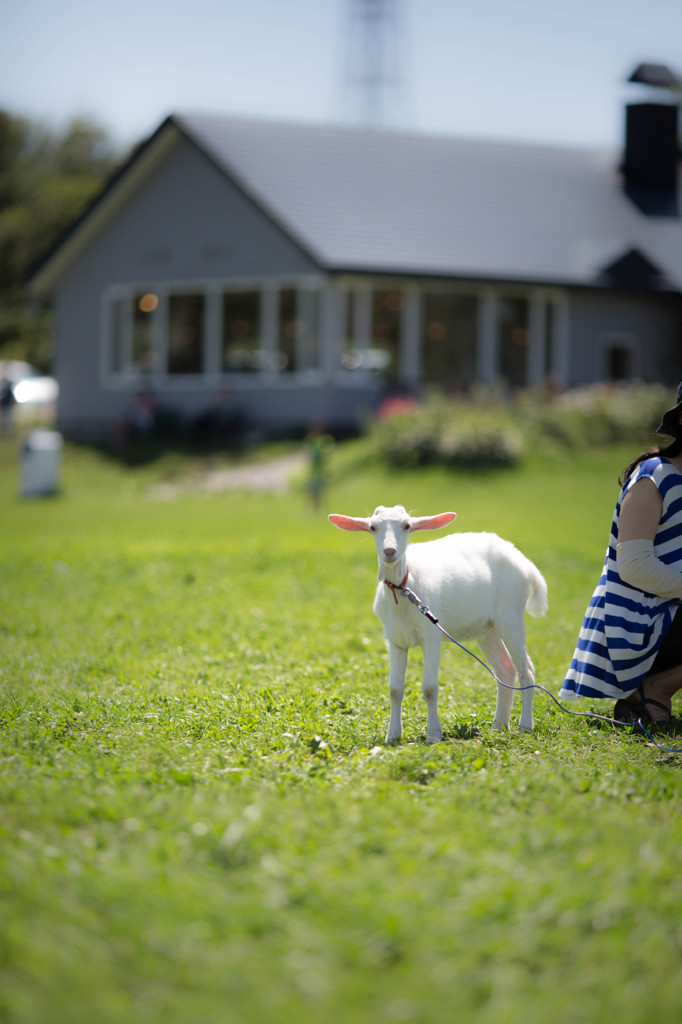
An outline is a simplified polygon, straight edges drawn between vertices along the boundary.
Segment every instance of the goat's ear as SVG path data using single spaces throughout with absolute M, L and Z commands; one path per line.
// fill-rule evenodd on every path
M 411 519 L 411 530 L 423 530 L 440 529 L 450 524 L 456 517 L 456 513 L 452 512 L 447 512 L 432 516 L 416 517 Z
M 369 531 L 369 520 L 365 518 L 353 517 L 337 514 L 331 514 L 327 517 L 334 525 L 341 529 L 349 531 Z

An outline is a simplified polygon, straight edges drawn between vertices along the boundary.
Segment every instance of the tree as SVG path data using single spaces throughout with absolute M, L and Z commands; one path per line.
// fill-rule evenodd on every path
M 46 371 L 50 366 L 50 317 L 46 312 L 33 309 L 28 303 L 27 280 L 32 269 L 91 200 L 115 165 L 116 155 L 104 129 L 90 119 L 74 118 L 63 133 L 54 133 L 42 125 L 0 110 L 0 358 L 23 358 Z

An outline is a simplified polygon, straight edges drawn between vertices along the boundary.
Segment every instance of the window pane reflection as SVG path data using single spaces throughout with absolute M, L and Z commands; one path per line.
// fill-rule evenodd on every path
M 529 304 L 526 299 L 505 298 L 500 301 L 498 325 L 499 337 L 499 374 L 511 388 L 525 387 L 527 383 L 528 344 L 529 338 Z
M 372 296 L 372 321 L 371 334 L 372 338 L 371 349 L 372 362 L 371 369 L 380 370 L 396 376 L 399 368 L 402 315 L 404 299 L 400 292 L 393 290 L 391 291 L 375 291 Z
M 300 304 L 301 320 L 299 324 L 299 356 L 300 364 L 298 368 L 302 370 L 312 370 L 320 367 L 321 355 L 321 295 L 319 291 L 304 290 L 300 294 Z
M 279 296 L 278 337 L 278 369 L 284 372 L 293 372 L 297 369 L 296 360 L 297 339 L 299 330 L 299 325 L 296 318 L 296 291 L 292 289 L 281 289 Z
M 152 318 L 154 311 L 158 306 L 158 297 L 152 293 L 136 294 L 133 299 L 132 346 L 132 351 L 131 355 L 133 372 L 149 372 L 152 368 Z
M 454 388 L 468 389 L 476 377 L 477 297 L 434 293 L 424 295 L 422 347 L 424 382 L 428 385 L 436 385 L 450 390 Z
M 223 299 L 222 369 L 226 372 L 257 372 L 261 367 L 262 358 L 260 330 L 260 291 L 226 292 Z
M 204 334 L 204 298 L 202 294 L 171 295 L 169 302 L 168 348 L 168 373 L 173 374 L 197 374 L 203 371 Z

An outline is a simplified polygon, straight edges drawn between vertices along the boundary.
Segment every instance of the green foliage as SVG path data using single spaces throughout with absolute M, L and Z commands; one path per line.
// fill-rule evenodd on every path
M 629 443 L 635 445 L 649 444 L 664 412 L 673 403 L 673 389 L 660 384 L 648 384 L 635 381 L 618 384 L 597 384 L 570 390 L 547 402 L 529 400 L 522 397 L 518 404 L 519 413 L 526 424 L 527 435 L 536 445 L 554 441 L 567 448 L 593 448 L 598 446 Z
M 0 358 L 25 359 L 45 370 L 49 369 L 50 350 L 49 317 L 44 313 L 27 311 L 26 280 L 32 268 L 83 210 L 114 165 L 114 155 L 103 128 L 84 118 L 75 118 L 63 133 L 54 134 L 42 126 L 0 111 Z
M 645 444 L 671 401 L 670 388 L 634 382 L 618 385 L 596 385 L 575 389 L 554 397 L 538 392 L 520 392 L 506 399 L 494 390 L 479 389 L 469 397 L 449 400 L 440 394 L 431 394 L 423 402 L 401 401 L 391 405 L 368 427 L 368 437 L 375 453 L 392 466 L 410 468 L 431 465 L 472 469 L 484 469 L 515 466 L 531 449 L 546 453 L 620 443 Z
M 576 1021 L 678 1022 L 682 1004 L 677 978 L 682 904 L 679 759 L 635 735 L 566 716 L 544 694 L 537 694 L 535 735 L 493 733 L 494 685 L 481 666 L 455 649 L 444 649 L 440 700 L 445 742 L 426 746 L 418 654 L 409 660 L 404 743 L 387 748 L 387 659 L 371 604 L 375 581 L 371 540 L 336 531 L 295 492 L 285 496 L 189 495 L 165 503 L 151 498 L 149 486 L 167 465 L 127 471 L 87 450 L 66 446 L 61 497 L 22 503 L 17 497 L 17 448 L 0 441 L 0 535 L 11 540 L 0 551 L 0 1018 L 14 1024 L 201 1024 L 335 1021 L 356 1024 L 402 1021 L 491 1024 L 571 1024 Z M 367 446 L 338 446 L 328 508 L 355 514 L 395 500 L 427 513 L 454 506 L 462 529 L 494 529 L 526 550 L 549 579 L 550 615 L 527 623 L 539 683 L 557 693 L 600 565 L 625 448 L 549 460 L 529 459 L 511 473 L 482 475 L 435 468 L 409 472 L 362 462 Z
M 379 416 L 370 426 L 369 437 L 376 452 L 392 466 L 411 468 L 430 465 L 458 466 L 464 468 L 513 466 L 522 456 L 522 435 L 516 426 L 509 421 L 509 411 L 503 402 L 487 396 L 449 401 L 442 395 L 435 393 L 422 403 L 401 403 Z

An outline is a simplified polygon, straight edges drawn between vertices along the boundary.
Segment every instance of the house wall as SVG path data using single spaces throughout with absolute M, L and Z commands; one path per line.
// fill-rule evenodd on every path
M 682 300 L 678 297 L 659 294 L 575 290 L 570 300 L 569 359 L 566 385 L 579 386 L 609 378 L 608 351 L 615 346 L 631 352 L 631 376 L 638 379 L 676 384 L 682 375 Z
M 372 296 L 380 289 L 397 292 L 401 301 L 398 381 L 417 393 L 423 368 L 424 296 L 445 291 L 477 298 L 475 370 L 477 381 L 496 382 L 512 348 L 500 335 L 505 304 L 514 299 L 523 302 L 527 319 L 521 326 L 525 383 L 538 384 L 551 377 L 559 386 L 575 386 L 609 378 L 609 348 L 627 353 L 633 377 L 676 382 L 682 375 L 682 300 L 664 295 L 522 286 L 501 282 L 462 282 L 352 275 L 336 278 L 323 272 L 316 262 L 187 140 L 181 138 L 62 277 L 55 296 L 56 372 L 60 386 L 58 427 L 71 436 L 104 436 L 123 420 L 141 387 L 158 385 L 160 401 L 188 421 L 220 402 L 232 404 L 248 421 L 266 428 L 300 427 L 317 422 L 350 427 L 372 411 L 385 391 L 386 381 L 380 373 L 343 370 L 341 348 L 373 349 Z M 237 282 L 273 291 L 284 281 L 311 283 L 321 294 L 323 350 L 315 372 L 247 374 L 238 379 L 209 368 L 205 373 L 172 379 L 157 368 L 148 377 L 109 373 L 106 364 L 107 316 L 113 294 L 191 288 L 206 294 Z M 341 311 L 351 295 L 353 314 Z
M 58 426 L 68 434 L 97 435 L 109 429 L 109 425 L 123 415 L 134 391 L 134 383 L 123 389 L 104 385 L 102 370 L 102 345 L 105 293 L 115 285 L 175 282 L 204 284 L 211 279 L 262 279 L 264 275 L 293 275 L 320 274 L 316 263 L 185 139 L 180 139 L 171 153 L 72 266 L 60 282 L 54 301 L 55 325 L 55 372 L 60 384 Z M 178 387 L 172 399 L 179 412 L 191 414 L 206 405 L 206 394 L 194 386 L 184 391 Z M 256 402 L 275 415 L 275 396 L 263 393 Z M 299 399 L 285 392 L 276 401 L 280 411 Z M 312 394 L 307 398 L 311 413 L 318 409 L 322 397 Z

